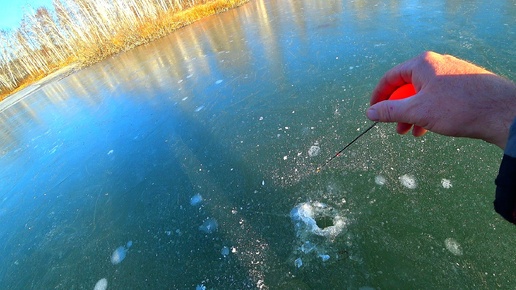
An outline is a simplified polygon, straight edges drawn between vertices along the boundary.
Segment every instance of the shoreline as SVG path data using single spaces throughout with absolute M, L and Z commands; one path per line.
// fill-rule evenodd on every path
M 6 90 L 0 94 L 0 112 L 6 109 L 42 87 L 48 83 L 55 80 L 60 77 L 63 78 L 93 64 L 100 62 L 110 56 L 127 51 L 156 40 L 166 36 L 181 28 L 196 22 L 207 17 L 222 13 L 241 6 L 249 2 L 251 0 L 214 0 L 214 1 L 197 5 L 184 10 L 177 11 L 173 11 L 159 19 L 142 24 L 139 28 L 142 32 L 134 34 L 124 34 L 124 31 L 120 31 L 113 35 L 112 39 L 99 43 L 91 44 L 78 48 L 79 54 L 72 59 L 68 58 L 67 60 L 56 63 L 49 68 L 50 73 L 44 72 L 39 75 L 30 75 L 20 82 L 17 87 L 12 90 Z
M 25 86 L 5 97 L 4 99 L 0 100 L 0 113 L 17 103 L 21 101 L 26 97 L 37 91 L 47 84 L 56 80 L 65 78 L 70 75 L 80 70 L 85 67 L 73 64 L 70 64 L 51 73 L 47 75 L 40 79 L 28 84 Z

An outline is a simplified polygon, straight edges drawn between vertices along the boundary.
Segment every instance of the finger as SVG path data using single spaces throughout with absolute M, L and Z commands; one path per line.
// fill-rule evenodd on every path
M 370 105 L 376 104 L 376 103 L 387 100 L 396 89 L 409 82 L 404 81 L 403 78 L 388 72 L 379 82 L 377 86 L 373 91 L 370 102 Z
M 412 126 L 412 124 L 404 123 L 398 123 L 396 130 L 397 132 L 398 133 L 403 135 L 407 133 L 411 130 Z
M 408 83 L 412 83 L 412 62 L 414 62 L 414 58 L 408 61 L 398 65 L 386 72 L 379 82 L 375 89 L 374 89 L 371 97 L 370 104 L 372 105 L 377 103 L 388 99 L 394 91 L 403 85 Z
M 366 115 L 370 120 L 380 122 L 387 122 L 410 123 L 410 124 L 414 123 L 410 118 L 409 111 L 408 111 L 410 99 L 403 99 L 405 100 L 388 101 L 390 100 L 383 101 L 375 104 L 368 108 L 366 112 Z
M 427 131 L 425 128 L 418 126 L 414 126 L 412 130 L 412 132 L 413 136 L 418 137 L 420 137 L 424 135 Z

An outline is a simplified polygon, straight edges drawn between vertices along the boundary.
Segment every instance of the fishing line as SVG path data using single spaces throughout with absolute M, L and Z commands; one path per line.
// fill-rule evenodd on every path
M 325 166 L 331 161 L 335 158 L 337 157 L 351 145 L 375 126 L 376 124 L 377 126 L 378 122 L 374 122 L 373 124 L 362 132 L 350 142 L 343 148 L 334 155 L 328 159 L 325 163 L 318 167 L 317 167 L 316 171 L 317 173 L 321 171 L 321 169 Z
M 400 100 L 411 97 L 416 94 L 415 88 L 411 83 L 407 83 L 398 87 L 389 97 L 388 100 Z M 316 173 L 320 172 L 322 168 L 335 158 L 337 157 L 351 145 L 370 130 L 379 123 L 375 121 L 373 124 L 362 132 L 350 142 L 342 149 L 330 158 L 323 164 L 316 169 Z

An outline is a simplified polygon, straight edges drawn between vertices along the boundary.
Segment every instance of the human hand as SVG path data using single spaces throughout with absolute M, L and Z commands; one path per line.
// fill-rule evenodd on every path
M 383 76 L 374 90 L 371 97 L 371 106 L 366 113 L 368 118 L 374 121 L 385 122 L 398 122 L 397 133 L 406 134 L 413 126 L 412 133 L 416 137 L 424 135 L 427 130 L 447 136 L 465 137 L 481 139 L 498 146 L 504 150 L 507 140 L 510 126 L 516 115 L 516 85 L 508 80 L 473 64 L 449 55 L 443 55 L 432 52 L 426 52 L 391 69 Z M 393 101 L 388 100 L 389 96 L 399 87 L 407 83 L 412 83 L 416 90 L 417 94 L 409 98 Z

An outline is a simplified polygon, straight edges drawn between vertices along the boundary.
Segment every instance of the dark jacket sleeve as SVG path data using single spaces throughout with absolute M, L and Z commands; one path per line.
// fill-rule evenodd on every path
M 494 203 L 494 207 L 497 213 L 498 213 L 508 221 L 516 224 L 516 118 L 511 127 L 510 132 L 497 178 L 495 182 L 496 186 L 496 194 Z

